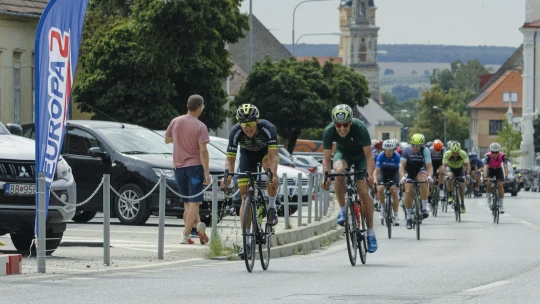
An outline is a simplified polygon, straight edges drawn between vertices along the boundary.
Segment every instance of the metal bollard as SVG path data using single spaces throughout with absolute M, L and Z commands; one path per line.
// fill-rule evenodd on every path
M 285 172 L 283 175 L 283 181 L 284 179 L 283 186 L 283 195 L 284 201 L 283 203 L 284 211 L 285 229 L 289 229 L 289 195 L 288 184 L 287 175 Z
M 164 235 L 165 221 L 165 217 L 166 185 L 166 179 L 165 175 L 160 176 L 159 199 L 159 217 L 158 240 L 158 259 L 164 259 Z
M 322 220 L 323 216 L 323 204 L 325 196 L 324 193 L 325 191 L 319 186 L 319 202 L 318 200 L 319 206 L 319 220 Z M 323 179 L 322 175 L 321 177 L 320 176 L 321 180 Z
M 218 176 L 213 174 L 212 179 L 212 225 L 211 236 L 211 240 L 215 240 L 217 236 L 218 213 Z
M 104 174 L 103 193 L 103 222 L 104 240 L 103 244 L 104 252 L 104 265 L 109 266 L 111 265 L 110 252 L 110 174 Z
M 301 227 L 302 225 L 302 209 L 303 201 L 302 182 L 302 173 L 298 173 L 297 184 L 297 190 L 298 188 L 297 195 L 297 199 L 298 207 L 297 211 L 298 223 L 298 227 Z
M 37 247 L 37 267 L 38 273 L 46 273 L 46 230 L 45 201 L 46 197 L 45 193 L 46 189 L 45 172 L 38 172 L 38 213 L 37 215 L 38 219 L 37 226 L 38 224 Z
M 319 221 L 318 216 L 319 212 L 318 208 L 319 190 L 320 187 L 319 173 L 315 174 L 314 194 L 314 205 L 315 209 L 314 211 L 315 221 Z
M 312 199 L 313 193 L 313 186 L 314 178 L 313 174 L 310 173 L 308 176 L 308 192 L 307 190 L 308 196 L 308 224 L 311 224 L 311 219 L 312 207 L 313 197 Z

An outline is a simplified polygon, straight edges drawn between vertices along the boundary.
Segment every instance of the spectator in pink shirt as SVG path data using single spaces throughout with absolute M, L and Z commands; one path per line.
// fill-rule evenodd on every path
M 190 236 L 190 232 L 193 227 L 197 226 L 200 243 L 205 244 L 209 241 L 205 231 L 206 227 L 204 223 L 199 221 L 199 205 L 203 199 L 203 185 L 207 185 L 210 181 L 209 170 L 209 154 L 207 148 L 207 144 L 209 140 L 208 130 L 205 124 L 198 119 L 204 108 L 204 99 L 199 95 L 193 95 L 189 97 L 187 104 L 188 113 L 175 118 L 170 122 L 165 134 L 165 143 L 174 143 L 173 157 L 175 178 L 179 193 L 184 196 L 191 196 L 201 193 L 195 197 L 187 199 L 181 197 L 180 199 L 184 204 L 184 217 L 185 229 L 181 244 L 195 244 Z

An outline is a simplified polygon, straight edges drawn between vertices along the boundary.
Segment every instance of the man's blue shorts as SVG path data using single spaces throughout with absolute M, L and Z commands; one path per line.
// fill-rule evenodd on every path
M 205 195 L 200 192 L 203 190 L 204 174 L 204 169 L 202 165 L 193 166 L 180 168 L 176 168 L 174 171 L 175 179 L 179 193 L 184 196 L 192 196 L 196 194 L 201 193 L 201 194 L 195 197 L 189 199 L 180 197 L 180 202 L 201 203 Z

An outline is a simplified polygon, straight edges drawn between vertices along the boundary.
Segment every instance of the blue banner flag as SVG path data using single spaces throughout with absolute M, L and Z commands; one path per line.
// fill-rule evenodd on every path
M 51 0 L 46 7 L 41 17 L 36 32 L 35 49 L 35 127 L 36 171 L 45 173 L 46 188 L 45 195 L 45 219 L 49 205 L 50 185 L 54 178 L 58 159 L 60 155 L 65 129 L 65 125 L 70 105 L 71 93 L 75 71 L 77 64 L 82 30 L 88 4 L 88 0 Z M 36 220 L 35 231 L 37 236 L 38 222 L 38 212 L 36 212 Z M 38 211 L 38 201 L 39 195 L 36 195 L 36 211 Z

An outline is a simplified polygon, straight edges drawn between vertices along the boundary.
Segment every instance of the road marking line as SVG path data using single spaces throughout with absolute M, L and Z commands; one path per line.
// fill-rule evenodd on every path
M 483 285 L 475 288 L 464 290 L 468 292 L 473 292 L 478 291 L 495 287 L 511 283 L 511 281 L 497 281 L 499 282 L 494 282 L 489 284 Z

